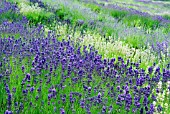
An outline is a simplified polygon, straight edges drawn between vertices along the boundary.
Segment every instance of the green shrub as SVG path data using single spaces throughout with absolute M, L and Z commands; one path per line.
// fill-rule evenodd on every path
M 98 6 L 94 4 L 84 4 L 93 11 L 97 13 L 100 13 L 101 12 L 101 8 Z
M 166 14 L 162 16 L 166 19 L 169 20 L 170 20 L 170 15 Z
M 0 17 L 0 25 L 4 20 L 13 21 L 20 20 L 22 17 L 23 16 L 19 14 L 10 10 L 9 11 L 1 14 Z
M 128 26 L 141 27 L 145 29 L 146 30 L 150 29 L 153 30 L 159 27 L 160 22 L 157 20 L 152 20 L 151 18 L 147 17 L 145 17 L 137 15 L 130 15 L 132 16 L 127 16 L 127 17 L 123 19 L 123 22 L 127 24 Z
M 129 14 L 127 11 L 124 11 L 112 9 L 110 10 L 109 11 L 110 15 L 115 18 L 120 19 L 121 19 Z
M 129 36 L 131 37 L 127 37 L 125 40 L 125 44 L 126 43 L 131 47 L 137 49 L 139 49 L 143 47 L 143 48 L 147 46 L 144 46 L 147 44 L 144 43 L 145 39 L 143 38 L 140 37 L 142 36 Z

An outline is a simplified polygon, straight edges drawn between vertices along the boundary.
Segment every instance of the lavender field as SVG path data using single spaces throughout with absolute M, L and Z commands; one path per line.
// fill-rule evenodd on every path
M 0 114 L 170 114 L 170 1 L 166 0 L 74 0 L 0 0 Z

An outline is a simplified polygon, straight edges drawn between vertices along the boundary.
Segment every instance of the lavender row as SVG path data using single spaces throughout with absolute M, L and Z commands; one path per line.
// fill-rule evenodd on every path
M 44 36 L 44 32 L 40 30 L 42 26 L 37 27 L 33 28 L 29 28 L 28 22 L 29 22 L 24 16 L 23 19 L 21 21 L 17 22 L 13 23 L 15 22 L 10 23 L 12 22 L 5 21 L 0 25 L 0 29 L 3 33 L 5 35 L 1 35 L 1 37 L 6 35 L 5 34 L 11 35 L 15 35 L 19 34 L 21 38 L 28 37 L 34 37 L 38 35 L 40 33 L 41 33 L 40 37 L 43 36 Z M 165 59 L 167 62 L 170 55 L 169 52 L 169 35 L 165 36 L 166 35 L 159 36 L 159 38 L 157 38 L 156 32 L 155 34 L 147 36 L 148 37 L 147 39 L 147 43 L 149 42 L 153 42 L 154 38 L 157 40 L 159 40 L 154 42 L 158 42 L 158 41 L 162 39 L 158 39 L 162 37 L 163 37 L 165 41 L 161 43 L 153 44 L 152 43 L 152 47 L 153 51 L 157 53 L 159 57 L 158 59 L 162 59 L 161 60 L 165 58 Z M 124 37 L 125 34 L 127 36 L 128 34 L 132 34 L 138 32 L 142 37 L 143 32 L 139 31 L 135 29 L 136 30 L 129 30 L 129 31 L 127 29 L 123 30 L 124 35 L 123 35 L 122 35 L 121 30 L 119 31 L 117 31 L 119 35 L 119 36 Z M 119 26 L 119 24 L 115 24 L 114 27 L 118 28 Z M 37 32 L 36 33 L 36 28 L 39 31 Z M 81 19 L 80 21 L 82 21 Z M 84 23 L 83 21 L 82 23 Z M 98 22 L 97 24 L 99 24 Z M 110 26 L 109 24 L 108 26 Z M 141 41 L 142 43 L 142 40 Z
M 102 7 L 109 8 L 119 10 L 127 11 L 134 15 L 136 15 L 134 14 L 146 17 L 150 17 L 155 20 L 157 20 L 161 22 L 163 23 L 161 24 L 166 24 L 170 23 L 170 20 L 166 19 L 163 17 L 159 15 L 152 15 L 146 12 L 143 12 L 132 8 L 122 7 L 119 6 L 114 4 L 109 4 L 106 6 L 102 5 L 104 6 Z M 97 2 L 95 0 L 92 2 L 98 5 L 101 6 L 103 6 Z
M 13 4 L 10 4 L 12 3 L 5 1 L 7 0 L 1 0 L 0 3 L 0 13 L 4 13 L 10 11 L 10 10 L 15 11 L 17 10 L 17 6 Z
M 166 69 L 161 69 L 158 67 L 153 66 L 149 67 L 148 71 L 139 68 L 140 64 L 138 63 L 133 63 L 129 61 L 125 61 L 120 57 L 117 59 L 106 59 L 102 60 L 102 58 L 92 46 L 76 47 L 74 43 L 70 41 L 57 41 L 55 35 L 49 32 L 48 37 L 40 37 L 20 39 L 10 38 L 12 37 L 6 38 L 0 40 L 1 51 L 0 51 L 2 59 L 1 60 L 1 81 L 4 85 L 6 91 L 5 96 L 7 97 L 5 107 L 7 109 L 6 114 L 10 111 L 18 113 L 22 113 L 28 108 L 32 109 L 40 107 L 46 107 L 50 111 L 57 109 L 61 109 L 61 114 L 65 114 L 67 110 L 77 111 L 81 109 L 89 114 L 95 110 L 90 110 L 96 107 L 100 108 L 95 112 L 107 113 L 120 112 L 137 112 L 151 114 L 155 111 L 152 102 L 156 100 L 156 96 L 152 91 L 160 80 L 165 85 L 170 79 L 170 70 Z M 10 63 L 10 58 L 13 57 L 19 59 L 12 59 L 13 63 Z M 19 97 L 20 97 L 20 101 L 13 101 Z M 26 63 L 21 62 L 26 59 L 28 59 Z M 19 66 L 21 67 L 16 72 L 16 68 Z M 124 107 L 122 111 L 118 108 Z M 39 102 L 44 101 L 44 105 Z M 59 107 L 57 104 L 60 102 Z
M 89 24 L 94 24 L 94 27 L 101 33 L 105 34 L 105 32 L 108 32 L 109 35 L 109 32 L 111 36 L 116 39 L 119 38 L 124 41 L 126 41 L 131 38 L 133 39 L 134 38 L 139 39 L 137 43 L 137 48 L 144 47 L 149 47 L 150 45 L 153 49 L 152 50 L 160 55 L 161 55 L 159 59 L 163 58 L 162 57 L 161 53 L 162 53 L 168 58 L 170 54 L 169 53 L 169 47 L 170 41 L 169 36 L 170 38 L 170 33 L 164 34 L 161 30 L 163 29 L 153 31 L 152 33 L 146 33 L 146 31 L 142 29 L 138 29 L 137 27 L 128 27 L 124 24 L 116 22 L 112 17 L 107 15 L 101 14 L 103 17 L 105 21 L 101 22 L 102 21 L 98 21 L 99 16 L 100 17 L 97 13 L 90 10 L 90 8 L 82 7 L 81 8 L 81 4 L 75 3 L 74 4 L 69 1 L 64 1 L 66 2 L 61 1 L 60 2 L 53 4 L 52 4 L 48 6 L 58 9 L 56 8 L 60 8 L 59 3 L 63 4 L 66 8 L 66 10 L 68 6 L 70 10 L 70 14 L 72 11 L 73 13 L 75 9 L 80 11 L 79 12 L 83 15 L 85 11 L 86 13 L 84 14 L 88 14 L 85 19 L 86 20 L 78 20 L 78 24 L 79 23 L 82 25 L 90 22 L 89 21 L 89 20 L 93 22 Z M 122 7 L 116 6 L 118 10 L 124 10 L 120 8 Z M 107 8 L 109 7 L 111 7 L 109 5 L 106 7 L 107 6 L 103 6 Z M 87 0 L 85 0 L 86 3 L 90 2 Z M 99 4 L 94 1 L 94 3 L 99 5 Z M 162 46 L 162 45 L 166 45 L 167 46 Z M 137 10 L 136 13 L 138 12 Z M 160 47 L 161 45 L 161 49 Z M 105 28 L 107 29 L 104 29 Z M 107 38 L 107 35 L 106 36 Z M 149 43 L 149 46 L 148 45 Z
M 157 100 L 156 94 L 153 91 L 154 88 L 156 93 L 160 93 L 165 89 L 170 89 L 170 87 L 165 85 L 170 79 L 170 72 L 169 67 L 162 69 L 154 65 L 149 67 L 147 71 L 140 69 L 140 64 L 131 62 L 128 60 L 126 61 L 121 58 L 103 59 L 91 45 L 82 47 L 69 40 L 58 41 L 56 35 L 49 31 L 47 38 L 45 35 L 43 26 L 39 26 L 32 31 L 26 31 L 31 29 L 26 26 L 25 27 L 20 23 L 14 23 L 4 22 L 1 28 L 1 33 L 8 33 L 21 34 L 21 38 L 12 37 L 0 38 L 0 70 L 1 96 L 1 107 L 0 112 L 8 114 L 17 113 L 31 113 L 58 113 L 62 114 L 69 113 L 86 113 L 90 114 L 91 113 L 131 113 L 131 112 L 152 114 L 156 109 L 152 102 Z M 159 81 L 163 82 L 163 87 L 160 91 L 156 86 Z M 158 106 L 159 111 L 163 111 L 165 107 Z M 17 28 L 15 29 L 8 29 L 10 28 Z

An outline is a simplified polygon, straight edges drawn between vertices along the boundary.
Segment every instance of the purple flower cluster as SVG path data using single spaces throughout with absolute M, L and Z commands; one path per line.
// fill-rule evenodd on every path
M 95 112 L 108 113 L 120 112 L 119 108 L 121 108 L 127 112 L 133 111 L 134 112 L 152 114 L 155 110 L 155 108 L 151 101 L 156 101 L 156 97 L 152 92 L 152 91 L 160 80 L 165 83 L 170 80 L 170 70 L 168 69 L 155 68 L 155 65 L 149 67 L 147 71 L 140 68 L 140 64 L 131 62 L 129 60 L 125 61 L 121 57 L 109 59 L 102 59 L 102 57 L 94 47 L 90 45 L 81 47 L 70 40 L 66 40 L 58 41 L 55 34 L 49 30 L 47 37 L 45 37 L 43 27 L 39 26 L 31 31 L 27 31 L 27 28 L 17 23 L 4 22 L 1 28 L 7 27 L 4 29 L 0 29 L 1 33 L 8 33 L 21 34 L 21 38 L 10 37 L 4 38 L 0 38 L 0 82 L 4 83 L 4 88 L 6 97 L 6 101 L 3 108 L 8 109 L 3 111 L 7 114 L 11 114 L 16 111 L 18 113 L 32 108 L 40 111 L 39 107 L 43 110 L 47 109 L 47 111 L 58 111 L 58 113 L 63 114 L 67 113 L 67 111 L 77 111 L 79 108 L 89 114 L 93 113 L 93 108 L 96 108 Z M 159 111 L 163 108 L 159 106 Z M 15 79 L 13 75 L 17 75 Z M 26 63 L 22 63 L 26 60 Z
M 135 108 L 134 110 L 139 110 L 149 112 L 153 112 L 154 110 L 153 105 L 149 103 L 151 103 L 150 98 L 157 99 L 151 93 L 152 90 L 157 83 L 162 80 L 162 81 L 167 82 L 170 78 L 170 70 L 164 69 L 161 74 L 159 66 L 154 72 L 153 69 L 155 66 L 148 67 L 148 73 L 144 70 L 139 68 L 140 64 L 136 63 L 133 63 L 129 61 L 125 61 L 120 57 L 116 60 L 115 58 L 111 59 L 103 59 L 98 53 L 92 46 L 76 47 L 72 41 L 66 41 L 64 40 L 60 41 L 56 40 L 55 34 L 49 32 L 48 37 L 35 38 L 27 39 L 28 38 L 23 39 L 5 38 L 0 40 L 0 42 L 2 49 L 0 52 L 4 57 L 8 58 L 11 56 L 19 57 L 21 60 L 28 57 L 31 65 L 31 69 L 30 73 L 26 73 L 24 78 L 22 81 L 23 88 L 26 83 L 30 83 L 32 79 L 35 84 L 40 83 L 40 84 L 45 82 L 47 86 L 48 85 L 52 84 L 52 78 L 56 78 L 56 73 L 59 73 L 57 77 L 60 76 L 61 80 L 57 84 L 56 86 L 51 86 L 48 91 L 48 95 L 47 97 L 50 104 L 51 99 L 55 99 L 59 95 L 63 104 L 67 102 L 67 94 L 62 94 L 59 92 L 65 89 L 65 81 L 69 79 L 72 81 L 70 82 L 71 86 L 78 84 L 82 84 L 83 91 L 77 91 L 78 93 L 71 92 L 69 98 L 69 102 L 73 104 L 75 103 L 75 95 L 79 95 L 81 99 L 84 95 L 85 99 L 80 100 L 80 106 L 88 112 L 90 112 L 90 108 L 101 104 L 104 106 L 101 111 L 106 113 L 106 108 L 108 108 L 106 105 L 108 99 L 115 99 L 118 106 L 125 106 L 125 110 L 130 111 L 133 104 L 134 104 Z M 32 92 L 36 89 L 33 86 L 27 85 L 27 88 L 22 90 L 23 95 L 26 96 L 28 93 L 28 91 Z M 8 94 L 8 105 L 11 105 L 11 97 L 10 91 L 6 85 L 6 90 Z M 36 96 L 36 100 L 40 99 L 40 95 L 42 90 L 40 85 L 37 89 L 38 95 Z M 45 79 L 40 78 L 44 71 L 46 72 Z M 60 109 L 60 113 L 64 114 L 65 113 L 64 109 Z M 21 69 L 24 74 L 25 67 L 22 65 Z M 108 98 L 104 97 L 107 91 Z M 139 109 L 143 106 L 147 108 L 144 109 Z M 55 72 L 60 68 L 61 68 L 60 72 Z M 97 83 L 97 79 L 99 79 L 101 83 Z M 149 86 L 143 87 L 146 83 Z M 140 102 L 140 99 L 143 99 L 143 103 Z M 96 83 L 95 87 L 91 83 Z M 35 77 L 39 79 L 38 83 Z M 103 87 L 100 85 L 106 85 Z M 68 83 L 66 86 L 69 86 Z
M 157 53 L 160 59 L 162 59 L 162 57 L 163 59 L 162 54 L 164 54 L 166 59 L 168 59 L 170 56 L 169 51 L 168 47 L 169 49 L 170 40 L 168 39 L 162 42 L 158 42 L 154 45 L 153 43 L 152 46 L 153 51 Z
M 0 15 L 1 13 L 0 18 L 0 24 L 4 21 L 11 21 L 9 22 L 13 21 L 17 21 L 21 20 L 22 16 L 19 12 L 18 14 L 19 10 L 17 7 L 17 5 L 6 1 L 7 0 L 1 0 L 0 3 Z
M 10 11 L 14 11 L 17 10 L 17 6 L 14 4 L 10 4 L 12 3 L 5 1 L 7 0 L 1 0 L 0 3 L 0 14 Z
M 27 21 L 26 17 L 23 17 L 22 19 L 16 22 L 14 22 L 4 21 L 0 26 L 0 31 L 3 33 L 2 36 L 0 36 L 1 37 L 3 38 L 3 34 L 8 34 L 5 36 L 13 36 L 21 38 L 34 37 L 34 38 L 37 37 L 44 37 L 44 32 L 41 30 L 43 30 L 42 27 L 44 26 L 40 25 L 39 26 L 30 28 L 28 24 L 28 19 Z
M 29 25 L 29 22 L 25 16 L 22 16 L 19 12 L 18 14 L 18 9 L 16 5 L 17 4 L 13 4 L 9 2 L 6 2 L 6 0 L 2 0 L 1 2 L 0 0 L 0 11 L 3 11 L 3 13 L 7 13 L 9 11 L 11 12 L 8 14 L 7 15 L 7 17 L 11 16 L 11 19 L 10 19 L 3 17 L 2 17 L 3 19 L 1 20 L 0 21 L 0 29 L 1 33 L 0 38 L 6 37 L 9 36 L 14 36 L 18 38 L 18 37 L 20 38 L 35 37 L 33 38 L 38 37 L 43 37 L 44 35 L 44 31 L 42 31 L 42 27 L 44 26 L 38 25 L 38 27 L 31 27 L 30 29 Z M 17 19 L 14 19 L 12 18 L 13 16 L 17 16 L 15 17 L 13 17 Z M 1 19 L 1 16 L 0 18 Z

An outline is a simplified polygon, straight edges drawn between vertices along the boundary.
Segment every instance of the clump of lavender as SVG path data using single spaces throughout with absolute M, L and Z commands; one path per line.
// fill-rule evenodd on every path
M 10 4 L 12 3 L 5 1 L 7 0 L 1 0 L 0 3 L 0 12 L 1 14 L 5 13 L 9 11 L 16 11 L 17 9 L 16 5 L 14 4 Z
M 109 59 L 102 59 L 102 57 L 94 47 L 90 45 L 81 47 L 70 40 L 63 40 L 61 41 L 57 40 L 56 35 L 49 31 L 47 37 L 43 35 L 44 29 L 40 25 L 39 29 L 35 29 L 33 37 L 28 37 L 26 32 L 24 38 L 7 37 L 0 39 L 0 72 L 1 70 L 0 79 L 1 85 L 0 94 L 4 97 L 0 97 L 0 107 L 1 105 L 0 113 L 52 113 L 56 112 L 62 114 L 73 112 L 88 113 L 135 113 L 146 113 L 148 114 L 156 112 L 153 101 L 157 101 L 157 99 L 153 92 L 156 86 L 160 82 L 165 83 L 169 83 L 170 77 L 170 69 L 162 69 L 154 65 L 149 67 L 147 71 L 140 68 L 140 64 L 129 61 L 130 60 L 125 61 L 121 57 Z M 167 90 L 170 88 L 166 86 L 162 86 Z M 161 103 L 158 110 L 161 110 Z M 165 99 L 169 98 L 165 95 Z M 169 104 L 169 100 L 165 102 Z
M 75 42 L 62 40 L 63 41 L 58 41 L 53 33 L 49 32 L 47 37 L 40 37 L 20 39 L 8 38 L 1 39 L 0 42 L 2 49 L 0 52 L 5 60 L 1 61 L 6 72 L 2 72 L 1 80 L 5 80 L 4 85 L 6 91 L 4 95 L 7 99 L 4 106 L 8 110 L 23 112 L 31 113 L 34 109 L 38 112 L 42 112 L 46 113 L 55 110 L 61 113 L 65 113 L 70 110 L 74 111 L 81 110 L 81 112 L 93 113 L 98 112 L 105 113 L 110 112 L 124 113 L 133 111 L 147 113 L 155 111 L 152 102 L 152 91 L 159 81 L 167 82 L 170 78 L 170 70 L 165 69 L 161 73 L 161 69 L 154 66 L 149 67 L 148 72 L 139 68 L 140 64 L 128 61 L 124 61 L 121 57 L 110 59 L 103 59 L 92 46 L 76 47 L 74 43 Z M 13 105 L 16 101 L 22 105 Z M 113 111 L 108 107 L 113 107 Z M 13 90 L 13 87 L 17 88 Z M 11 95 L 12 89 L 13 93 Z
M 13 3 L 8 2 L 5 0 L 1 0 L 0 3 L 0 15 L 1 13 L 0 18 L 0 23 L 1 23 L 6 20 L 9 21 L 19 21 L 22 17 L 18 12 L 19 9 L 18 9 L 16 4 L 11 4 Z

